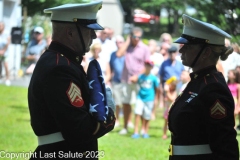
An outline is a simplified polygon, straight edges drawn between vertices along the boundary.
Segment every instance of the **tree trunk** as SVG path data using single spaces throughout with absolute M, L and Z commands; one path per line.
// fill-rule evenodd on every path
M 179 15 L 177 10 L 174 10 L 174 14 L 173 17 L 174 21 L 173 22 L 173 27 L 172 25 L 173 29 L 172 36 L 176 36 L 179 35 L 179 24 L 178 19 L 179 21 Z

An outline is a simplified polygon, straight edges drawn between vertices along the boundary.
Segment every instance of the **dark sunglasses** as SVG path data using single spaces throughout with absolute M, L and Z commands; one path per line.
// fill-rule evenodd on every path
M 131 35 L 132 38 L 136 39 L 138 39 L 136 38 L 141 39 L 141 36 L 139 36 Z
M 34 32 L 34 34 L 37 34 L 38 35 L 42 33 L 38 32 Z

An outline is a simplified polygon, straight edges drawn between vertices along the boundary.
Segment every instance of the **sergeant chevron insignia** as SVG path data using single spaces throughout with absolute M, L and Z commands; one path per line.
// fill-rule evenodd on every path
M 227 113 L 226 112 L 226 108 L 221 104 L 219 100 L 218 99 L 210 109 L 210 116 L 215 119 L 221 119 L 225 117 L 226 117 Z
M 75 83 L 71 82 L 67 91 L 66 92 L 71 104 L 76 107 L 82 107 L 84 103 L 84 102 L 81 95 L 81 91 L 80 89 Z

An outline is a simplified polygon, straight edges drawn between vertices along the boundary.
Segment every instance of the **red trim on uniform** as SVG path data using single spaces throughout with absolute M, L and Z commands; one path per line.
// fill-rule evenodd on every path
M 70 65 L 70 63 L 69 59 L 65 57 L 67 60 L 68 61 L 68 65 Z
M 56 64 L 58 65 L 59 58 L 59 54 L 57 54 Z
M 216 81 L 218 82 L 217 78 L 213 75 Z
M 205 84 L 207 84 L 205 76 L 204 77 Z
M 107 128 L 114 125 L 113 123 L 114 123 L 116 119 L 114 119 L 111 123 L 106 125 L 104 123 L 104 127 Z

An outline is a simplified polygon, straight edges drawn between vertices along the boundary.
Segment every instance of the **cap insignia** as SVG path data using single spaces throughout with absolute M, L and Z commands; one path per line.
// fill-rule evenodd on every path
M 77 56 L 76 59 L 77 62 L 79 62 L 79 56 Z
M 198 76 L 196 73 L 194 76 L 195 80 Z
M 77 22 L 77 18 L 73 18 L 73 21 L 76 22 Z

